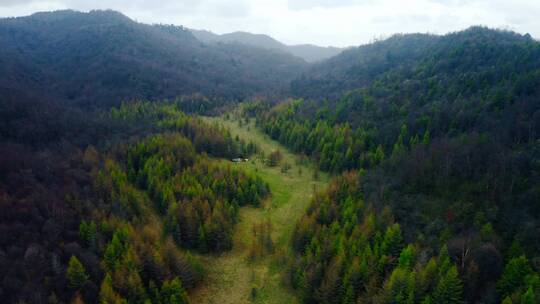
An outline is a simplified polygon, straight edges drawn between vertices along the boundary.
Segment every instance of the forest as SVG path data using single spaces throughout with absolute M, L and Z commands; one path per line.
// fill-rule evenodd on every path
M 318 100 L 294 100 L 274 106 L 260 102 L 245 106 L 245 115 L 256 116 L 258 124 L 268 134 L 293 150 L 313 158 L 321 170 L 336 173 L 356 171 L 359 179 L 352 187 L 346 183 L 338 187 L 351 187 L 358 193 L 337 195 L 331 187 L 324 198 L 316 199 L 308 213 L 297 226 L 295 249 L 304 257 L 292 265 L 292 282 L 308 296 L 304 302 L 329 303 L 339 294 L 344 299 L 334 303 L 370 299 L 374 302 L 397 303 L 443 303 L 509 301 L 513 303 L 538 302 L 538 271 L 533 271 L 540 248 L 537 237 L 540 225 L 540 202 L 538 166 L 540 110 L 539 106 L 540 44 L 527 37 L 480 28 L 472 28 L 466 31 L 441 37 L 429 42 L 429 48 L 444 51 L 446 56 L 416 59 L 409 54 L 393 54 L 411 59 L 402 68 L 368 63 L 381 73 L 362 88 L 345 93 L 338 101 Z M 459 293 L 440 299 L 416 281 L 433 258 L 440 260 L 442 250 L 458 268 L 451 271 L 459 274 Z M 349 300 L 346 279 L 354 262 L 347 255 L 360 259 L 357 263 L 371 259 L 362 255 L 364 250 L 373 251 L 378 265 L 364 265 L 365 269 L 383 268 L 378 275 L 354 273 L 355 277 L 379 277 L 379 281 L 358 284 Z M 387 227 L 395 220 L 400 226 L 399 239 L 405 242 L 393 253 L 382 251 L 387 233 L 396 232 Z M 420 259 L 412 274 L 405 272 L 396 263 L 404 253 Z M 419 37 L 413 36 L 404 52 L 421 52 L 425 45 L 418 42 Z M 407 37 L 397 36 L 379 44 L 397 43 L 400 51 Z M 391 290 L 399 276 L 401 287 L 411 285 L 410 290 Z M 388 271 L 385 265 L 387 259 L 394 261 L 397 270 Z M 365 288 L 370 285 L 385 290 L 381 294 Z M 381 47 L 374 45 L 358 50 L 363 53 Z M 506 62 L 500 69 L 493 69 L 493 62 Z M 370 240 L 369 236 L 377 233 L 378 226 L 381 239 Z M 452 54 L 459 59 L 459 64 L 451 64 Z M 507 50 L 507 41 L 512 41 L 512 53 Z M 377 211 L 382 212 L 384 220 L 377 220 Z M 358 236 L 367 225 L 367 236 Z M 434 287 L 442 280 L 429 282 Z M 364 239 L 362 244 L 348 243 Z M 362 212 L 363 207 L 370 211 L 367 215 Z M 314 81 L 313 88 L 321 88 Z
M 215 303 L 218 291 L 241 303 L 351 303 L 426 304 L 490 303 L 519 304 L 540 303 L 540 43 L 527 34 L 476 26 L 444 35 L 399 34 L 344 51 L 324 61 L 311 63 L 287 53 L 234 42 L 204 43 L 182 26 L 142 24 L 114 11 L 60 11 L 0 20 L 0 84 L 0 297 L 4 303 Z M 240 279 L 228 273 L 216 278 L 216 270 L 233 271 L 243 269 Z M 243 283 L 241 291 L 230 288 Z
M 101 128 L 105 133 L 93 138 L 98 145 L 80 145 L 76 142 L 53 142 L 53 137 L 58 134 L 58 141 L 72 139 L 71 124 L 43 130 L 51 139 L 42 147 L 30 138 L 12 137 L 18 142 L 2 144 L 2 175 L 2 264 L 2 296 L 7 302 L 25 301 L 32 302 L 47 301 L 54 303 L 77 301 L 108 303 L 188 303 L 187 291 L 197 285 L 203 278 L 203 266 L 189 252 L 219 252 L 230 249 L 232 229 L 237 221 L 238 208 L 246 204 L 257 205 L 270 194 L 267 185 L 262 179 L 222 163 L 218 159 L 241 155 L 249 156 L 246 147 L 251 145 L 235 140 L 221 127 L 204 123 L 201 119 L 183 114 L 174 103 L 156 103 L 137 101 L 98 114 L 88 120 L 81 116 L 78 122 L 89 128 Z M 16 123 L 24 123 L 32 117 L 21 117 Z

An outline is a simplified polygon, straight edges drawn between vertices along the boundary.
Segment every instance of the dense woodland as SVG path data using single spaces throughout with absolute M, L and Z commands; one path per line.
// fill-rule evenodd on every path
M 232 166 L 225 160 L 261 152 L 255 143 L 232 137 L 229 131 L 196 115 L 223 115 L 251 96 L 254 100 L 240 105 L 244 120 L 255 119 L 257 127 L 301 157 L 309 157 L 316 168 L 334 176 L 328 189 L 316 192 L 311 205 L 295 226 L 290 246 L 293 253 L 282 257 L 288 265 L 283 284 L 290 285 L 303 303 L 482 303 L 527 304 L 540 302 L 540 43 L 527 35 L 478 27 L 442 36 L 417 34 L 400 35 L 348 50 L 321 63 L 309 65 L 287 54 L 234 43 L 204 44 L 182 27 L 139 24 L 113 11 L 74 12 L 62 11 L 0 20 L 0 152 L 0 298 L 7 303 L 189 303 L 189 292 L 205 279 L 205 269 L 196 255 L 224 253 L 232 248 L 232 233 L 242 206 L 258 206 L 271 195 L 268 184 L 256 174 Z M 261 248 L 272 253 L 271 223 L 262 223 L 252 229 Z M 282 156 L 278 149 L 266 157 L 267 166 L 277 166 Z M 252 258 L 265 254 L 253 249 Z
M 237 220 L 238 207 L 247 204 L 258 205 L 269 193 L 268 187 L 259 177 L 251 176 L 214 159 L 248 154 L 246 149 L 249 145 L 231 138 L 226 130 L 182 113 L 176 103 L 131 102 L 111 110 L 84 116 L 76 109 L 59 108 L 54 114 L 69 116 L 75 120 L 62 121 L 60 125 L 40 126 L 41 141 L 34 140 L 33 109 L 18 103 L 1 109 L 7 125 L 2 127 L 1 182 L 2 224 L 1 261 L 2 298 L 8 302 L 51 303 L 76 301 L 111 303 L 144 303 L 188 303 L 186 289 L 193 288 L 203 277 L 203 266 L 187 251 L 220 252 L 231 248 L 231 232 Z M 19 134 L 10 134 L 13 125 L 20 125 Z M 83 127 L 82 132 L 76 136 L 72 133 Z M 55 105 L 47 105 L 47 110 L 53 110 Z M 9 116 L 16 112 L 20 117 Z
M 298 226 L 295 249 L 303 255 L 302 261 L 296 261 L 292 267 L 297 288 L 308 294 L 305 302 L 328 303 L 355 301 L 356 297 L 391 303 L 415 303 L 424 301 L 436 303 L 483 302 L 531 303 L 539 301 L 538 264 L 540 221 L 540 180 L 538 162 L 540 150 L 540 115 L 538 82 L 540 78 L 540 44 L 527 36 L 479 28 L 473 29 L 440 37 L 416 35 L 398 36 L 358 49 L 357 56 L 381 56 L 380 49 L 388 47 L 386 57 L 362 63 L 368 68 L 353 67 L 370 74 L 353 74 L 352 70 L 342 71 L 335 67 L 328 73 L 349 75 L 360 88 L 346 93 L 338 100 L 295 100 L 272 107 L 260 102 L 247 106 L 244 113 L 257 116 L 259 125 L 270 135 L 295 151 L 311 156 L 322 170 L 338 173 L 357 169 L 360 181 L 355 184 L 357 195 L 335 197 L 331 188 L 324 199 L 316 199 L 312 208 Z M 346 282 L 332 281 L 334 289 L 328 290 L 328 280 L 344 279 L 352 262 L 350 256 L 365 260 L 359 252 L 374 251 L 375 259 L 398 259 L 402 248 L 413 251 L 419 262 L 413 275 L 401 269 L 380 272 L 378 280 L 355 289 L 353 300 L 348 299 Z M 439 300 L 416 283 L 423 270 L 445 247 L 456 268 L 460 282 L 460 292 L 445 300 Z M 355 244 L 368 216 L 378 217 L 371 210 L 389 210 L 400 227 L 405 241 L 412 244 L 412 250 L 404 245 L 394 253 L 380 252 L 389 221 L 385 219 L 379 224 L 382 240 L 371 240 L 367 235 L 361 244 Z M 392 297 L 364 288 L 391 288 L 396 275 L 403 281 L 411 275 L 412 295 L 390 290 Z M 316 79 L 301 90 L 308 95 L 322 87 Z M 354 54 L 350 51 L 331 60 L 339 62 Z M 393 65 L 393 58 L 407 58 Z M 328 76 L 328 84 L 339 82 Z M 368 207 L 357 207 L 357 200 Z M 318 78 L 321 66 L 313 73 Z
M 117 105 L 123 100 L 176 98 L 177 96 L 201 93 L 208 96 L 238 100 L 257 94 L 276 94 L 304 69 L 305 62 L 301 59 L 285 53 L 236 43 L 209 45 L 202 43 L 183 27 L 167 25 L 149 25 L 138 23 L 117 12 L 111 11 L 93 11 L 86 13 L 71 11 L 58 11 L 50 13 L 39 13 L 26 17 L 0 19 L 0 74 L 5 76 L 0 79 L 0 90 L 16 94 L 32 93 L 40 99 L 55 100 L 65 100 L 90 107 Z

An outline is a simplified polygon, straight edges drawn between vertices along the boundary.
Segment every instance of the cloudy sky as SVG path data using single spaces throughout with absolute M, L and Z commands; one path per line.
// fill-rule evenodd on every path
M 426 32 L 441 34 L 462 29 L 472 25 L 487 25 L 491 27 L 509 29 L 522 33 L 530 33 L 533 37 L 540 38 L 540 0 L 344 0 L 151 0 L 4 0 L 0 0 L 0 16 L 5 17 L 27 15 L 37 11 L 47 11 L 67 8 L 85 11 L 93 9 L 112 9 L 117 10 L 138 21 L 148 23 L 170 23 L 198 29 L 207 29 L 218 33 L 222 33 L 240 30 L 268 34 L 286 43 L 308 43 L 340 46 L 357 45 L 368 42 L 375 38 L 385 37 L 393 33 Z

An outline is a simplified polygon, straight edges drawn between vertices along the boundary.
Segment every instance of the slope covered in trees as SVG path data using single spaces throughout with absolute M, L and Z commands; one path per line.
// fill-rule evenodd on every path
M 519 86 L 524 90 L 535 86 L 535 75 L 530 73 L 536 70 L 538 62 L 537 42 L 528 35 L 522 35 L 512 32 L 493 30 L 482 27 L 472 27 L 464 31 L 452 33 L 441 36 L 422 34 L 397 34 L 387 39 L 347 50 L 337 56 L 311 67 L 291 84 L 291 93 L 298 97 L 308 97 L 317 99 L 330 98 L 337 99 L 347 91 L 363 88 L 376 87 L 379 82 L 390 81 L 399 86 L 395 92 L 444 89 L 455 94 L 460 93 L 464 95 L 472 91 L 480 91 L 484 88 L 496 89 L 495 84 L 502 82 Z M 514 79 L 510 77 L 518 77 L 526 79 Z M 500 90 L 507 89 L 503 86 Z M 439 96 L 434 95 L 434 100 Z
M 238 44 L 204 45 L 183 27 L 160 25 L 148 25 L 135 22 L 119 13 L 112 11 L 93 11 L 89 13 L 70 11 L 46 12 L 24 17 L 0 19 L 0 76 L 0 89 L 18 93 L 29 92 L 42 99 L 68 100 L 92 105 L 116 104 L 123 100 L 173 98 L 184 94 L 200 93 L 210 96 L 219 96 L 231 99 L 242 99 L 254 94 L 273 92 L 285 85 L 301 71 L 305 64 L 302 60 L 287 54 Z
M 204 278 L 203 266 L 186 251 L 221 252 L 230 248 L 232 230 L 237 220 L 238 208 L 244 204 L 257 205 L 269 194 L 268 186 L 260 178 L 221 164 L 212 158 L 248 155 L 254 146 L 233 139 L 225 129 L 181 113 L 175 103 L 131 102 L 106 112 L 90 113 L 45 102 L 43 110 L 20 102 L 0 108 L 3 117 L 0 168 L 1 239 L 0 244 L 0 295 L 6 303 L 25 302 L 31 303 L 84 301 L 90 303 L 144 303 L 188 303 L 187 291 L 195 286 Z M 47 123 L 39 125 L 39 134 L 34 134 L 36 115 Z M 17 133 L 12 131 L 13 126 L 20 126 Z M 55 121 L 67 116 L 73 119 Z
M 271 136 L 298 152 L 311 156 L 323 170 L 337 173 L 347 170 L 360 170 L 360 181 L 356 186 L 364 204 L 378 210 L 388 208 L 403 232 L 404 241 L 413 243 L 423 260 L 420 269 L 446 245 L 463 286 L 462 299 L 468 302 L 496 302 L 505 299 L 518 303 L 527 297 L 539 300 L 538 266 L 533 267 L 540 251 L 538 232 L 540 228 L 539 121 L 540 44 L 527 36 L 481 28 L 472 28 L 465 31 L 441 36 L 408 35 L 398 36 L 344 53 L 313 70 L 310 78 L 300 79 L 291 86 L 306 96 L 316 95 L 316 99 L 291 101 L 272 108 L 262 103 L 252 105 L 246 109 L 246 113 L 258 113 L 259 125 Z M 297 231 L 309 239 L 316 243 L 310 251 L 303 246 L 296 248 L 306 259 L 293 267 L 303 275 L 314 276 L 309 286 L 297 286 L 301 291 L 320 290 L 329 277 L 344 279 L 339 267 L 353 263 L 345 258 L 355 246 L 344 246 L 342 256 L 335 247 L 349 237 L 354 226 L 362 227 L 362 214 L 357 206 L 348 211 L 339 209 L 349 204 L 346 196 L 314 202 L 313 208 L 322 209 L 302 221 Z M 394 273 L 382 272 L 377 287 L 386 288 Z M 518 274 L 511 270 L 520 258 L 525 271 Z M 361 63 L 345 65 L 355 56 L 362 52 Z M 350 218 L 350 212 L 355 213 L 353 224 L 346 225 L 340 217 Z M 381 246 L 368 239 L 360 248 Z M 305 300 L 326 303 L 330 297 Z M 346 91 L 339 99 L 323 99 Z M 513 276 L 511 287 L 505 283 L 508 275 Z M 324 244 L 331 236 L 337 238 L 333 244 Z M 416 289 L 413 303 L 421 300 Z M 338 262 L 338 271 L 330 265 Z M 340 208 L 332 207 L 333 200 Z

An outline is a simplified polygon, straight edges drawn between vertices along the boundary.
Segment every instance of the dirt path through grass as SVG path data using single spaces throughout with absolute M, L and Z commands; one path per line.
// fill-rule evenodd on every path
M 271 168 L 265 165 L 258 159 L 252 159 L 248 162 L 232 164 L 243 168 L 247 171 L 256 173 L 269 183 L 273 195 L 260 208 L 246 207 L 241 207 L 239 222 L 235 229 L 233 249 L 219 256 L 210 256 L 206 255 L 201 257 L 205 267 L 208 271 L 207 278 L 201 287 L 194 291 L 191 297 L 193 303 L 237 304 L 244 303 L 299 303 L 292 289 L 282 282 L 286 264 L 286 257 L 290 254 L 289 243 L 293 228 L 308 206 L 314 189 L 322 189 L 327 186 L 328 177 L 321 173 L 317 181 L 313 177 L 313 171 L 309 164 L 297 164 L 298 157 L 254 127 L 253 123 L 241 126 L 237 121 L 225 120 L 221 118 L 207 118 L 221 124 L 230 130 L 233 136 L 237 136 L 247 142 L 251 140 L 259 146 L 266 155 L 278 148 L 283 154 L 283 161 L 288 163 L 292 166 L 286 173 L 282 173 L 280 166 Z M 249 248 L 254 238 L 252 232 L 253 225 L 270 219 L 273 227 L 272 236 L 276 252 L 253 261 L 248 260 Z

